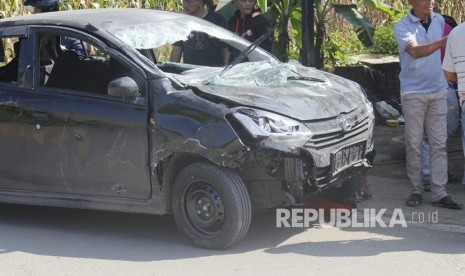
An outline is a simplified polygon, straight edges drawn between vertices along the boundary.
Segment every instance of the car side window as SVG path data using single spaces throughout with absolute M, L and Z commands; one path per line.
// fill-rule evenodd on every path
M 0 41 L 0 82 L 9 83 L 17 83 L 18 79 L 18 64 L 20 49 L 20 37 L 9 37 L 7 38 L 1 38 Z
M 39 87 L 56 88 L 83 92 L 104 95 L 108 95 L 108 87 L 111 81 L 121 77 L 133 77 L 133 71 L 116 58 L 115 58 L 106 53 L 97 46 L 91 43 L 68 35 L 44 34 L 39 35 L 40 75 Z

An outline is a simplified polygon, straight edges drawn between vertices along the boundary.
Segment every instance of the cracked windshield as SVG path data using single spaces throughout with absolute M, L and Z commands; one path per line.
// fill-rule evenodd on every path
M 109 31 L 115 36 L 131 47 L 136 49 L 159 67 L 163 72 L 188 76 L 190 72 L 196 72 L 197 78 L 189 78 L 185 81 L 183 77 L 176 76 L 182 81 L 194 84 L 207 82 L 212 84 L 257 86 L 262 85 L 274 85 L 286 82 L 288 77 L 296 75 L 293 64 L 281 64 L 270 54 L 258 47 L 251 47 L 251 43 L 226 31 L 222 28 L 208 22 L 194 18 L 188 20 L 180 21 L 176 19 L 148 22 L 142 24 L 119 27 Z M 208 49 L 208 55 L 191 55 L 188 51 L 189 47 L 184 46 L 193 43 L 196 48 L 204 48 Z M 245 50 L 249 53 L 243 58 L 239 60 L 240 64 L 236 66 L 229 65 Z M 205 68 L 200 66 L 219 67 L 229 66 L 234 68 Z M 277 72 L 279 78 L 274 77 Z M 242 80 L 238 84 L 238 79 Z

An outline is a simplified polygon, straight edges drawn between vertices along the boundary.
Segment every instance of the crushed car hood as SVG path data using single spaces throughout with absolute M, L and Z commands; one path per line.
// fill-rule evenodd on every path
M 241 63 L 220 75 L 221 68 L 203 67 L 186 71 L 175 77 L 181 82 L 189 86 L 194 87 L 204 93 L 242 105 L 271 111 L 303 121 L 323 119 L 337 116 L 341 113 L 350 112 L 363 102 L 364 94 L 358 84 L 344 78 L 312 68 L 303 66 L 297 63 L 268 62 L 255 62 Z

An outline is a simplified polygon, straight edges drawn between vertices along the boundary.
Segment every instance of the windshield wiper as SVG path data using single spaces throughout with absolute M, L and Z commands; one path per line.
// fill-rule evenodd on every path
M 269 28 L 262 36 L 257 39 L 240 53 L 236 58 L 219 73 L 218 76 L 221 76 L 228 71 L 233 67 L 239 63 L 249 54 L 257 47 L 266 39 L 272 34 L 273 34 L 276 27 L 277 26 L 272 26 L 274 27 Z
M 300 75 L 298 76 L 289 76 L 288 75 L 287 80 L 301 80 L 306 81 L 319 82 L 323 82 L 323 83 L 326 81 L 317 78 L 304 76 Z

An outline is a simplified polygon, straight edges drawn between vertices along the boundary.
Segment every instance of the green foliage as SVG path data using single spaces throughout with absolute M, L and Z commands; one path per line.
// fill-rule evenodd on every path
M 23 10 L 23 0 L 0 0 L 0 18 L 3 18 L 15 16 L 22 14 Z
M 375 31 L 374 41 L 375 41 L 373 46 L 367 49 L 367 52 L 377 54 L 381 54 L 398 55 L 398 47 L 396 42 L 394 38 L 393 29 L 394 25 L 388 25 L 386 26 L 379 26 Z
M 354 30 L 347 32 L 342 32 L 339 30 L 337 30 L 330 35 L 331 40 L 326 42 L 324 45 L 325 61 L 326 65 L 331 67 L 353 65 L 358 64 L 358 60 L 352 57 L 363 53 L 364 48 L 357 36 Z
M 370 30 L 370 22 L 356 22 L 361 19 L 365 19 L 365 15 L 359 14 L 357 6 L 347 5 L 342 5 L 346 9 L 352 9 L 352 11 L 336 11 L 355 27 L 353 31 L 346 31 L 342 32 L 338 30 L 328 32 L 328 42 L 325 42 L 324 50 L 325 64 L 331 66 L 350 65 L 358 62 L 353 58 L 348 58 L 351 56 L 357 56 L 361 54 L 386 54 L 393 55 L 398 54 L 397 44 L 393 35 L 393 28 L 395 23 L 405 16 L 409 8 L 406 6 L 399 8 L 390 6 L 379 0 L 360 0 L 358 6 L 362 1 L 363 4 L 383 13 L 389 15 L 388 19 Z M 360 10 L 364 10 L 362 7 Z
M 83 9 L 112 8 L 152 8 L 182 12 L 182 0 L 59 0 L 60 10 Z M 0 13 L 1 17 L 8 17 L 21 15 L 27 13 L 27 10 L 23 7 L 24 0 L 0 0 Z
M 257 2 L 256 2 L 258 7 L 260 8 L 263 13 L 269 12 L 268 11 L 268 1 L 266 0 L 257 0 Z
M 395 16 L 400 13 L 402 13 L 402 11 L 383 2 L 384 1 L 376 0 L 363 0 L 363 3 L 367 5 L 368 6 L 370 6 L 375 9 L 381 11 L 390 15 L 391 16 Z
M 291 29 L 297 29 L 301 27 L 292 25 L 292 28 L 290 28 L 292 21 L 293 12 L 301 8 L 301 0 L 269 0 L 270 9 L 270 13 L 273 19 L 273 21 L 277 26 L 276 30 L 276 34 L 278 38 L 273 51 L 277 58 L 283 61 L 287 61 L 289 58 L 290 48 L 292 40 L 292 33 Z
M 394 55 L 398 55 L 398 48 L 393 33 L 393 24 L 389 24 L 387 25 L 383 25 L 376 28 L 374 36 L 374 44 L 370 47 L 365 47 L 359 40 L 355 31 L 344 32 L 337 30 L 330 34 L 330 41 L 325 43 L 325 60 L 326 66 L 341 66 L 358 64 L 358 61 L 353 57 L 363 54 L 371 54 Z
M 288 62 L 290 60 L 296 60 L 300 61 L 300 49 L 296 47 L 292 47 L 292 45 L 289 50 L 288 59 L 287 57 Z
M 293 11 L 290 20 L 292 27 L 292 34 L 295 45 L 300 49 L 302 48 L 302 13 L 301 9 L 299 9 Z
M 354 26 L 357 36 L 364 45 L 368 47 L 372 46 L 374 42 L 373 40 L 374 32 L 374 27 L 370 21 L 366 18 L 358 11 L 357 6 L 353 4 L 349 5 L 341 5 L 335 4 L 333 5 L 335 12 L 341 15 L 349 22 Z
M 357 35 L 354 30 L 348 31 L 343 31 L 337 30 L 333 32 L 332 32 L 330 36 L 330 40 L 326 43 L 331 43 L 337 45 L 345 54 L 350 55 L 358 55 L 362 53 L 365 48 L 363 46 L 359 40 L 358 41 Z

